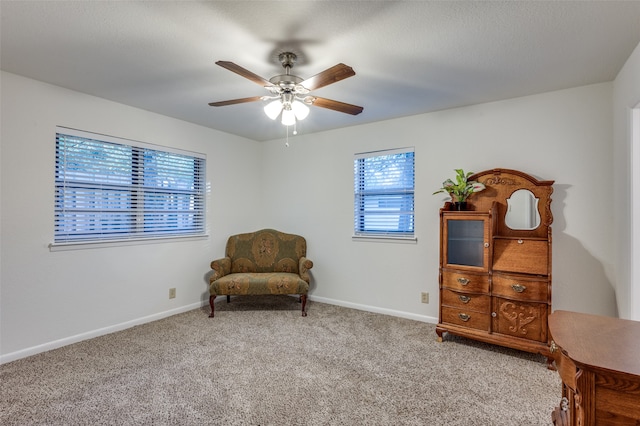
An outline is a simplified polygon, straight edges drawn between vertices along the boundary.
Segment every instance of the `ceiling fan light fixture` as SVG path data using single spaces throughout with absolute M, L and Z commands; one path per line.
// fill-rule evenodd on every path
M 283 125 L 288 126 L 294 125 L 296 123 L 296 119 L 294 111 L 291 109 L 284 108 L 282 112 L 282 117 L 281 121 Z
M 291 107 L 294 113 L 297 120 L 304 120 L 308 115 L 310 110 L 309 107 L 302 102 L 298 100 L 296 100 L 292 102 Z
M 364 108 L 307 94 L 313 91 L 355 75 L 355 71 L 347 65 L 340 63 L 321 72 L 307 79 L 291 74 L 291 69 L 296 62 L 297 56 L 291 52 L 282 52 L 278 58 L 285 71 L 284 74 L 277 75 L 268 80 L 230 61 L 217 61 L 216 64 L 249 80 L 261 86 L 270 93 L 266 96 L 256 96 L 209 103 L 210 106 L 217 107 L 252 102 L 260 100 L 264 102 L 263 110 L 270 119 L 275 121 L 279 117 L 282 124 L 286 126 L 294 126 L 295 135 L 297 122 L 305 119 L 310 113 L 309 107 L 312 105 L 353 115 L 360 114 Z
M 278 99 L 271 102 L 264 106 L 264 111 L 267 116 L 271 119 L 274 120 L 277 118 L 281 111 L 283 107 L 282 103 L 280 99 Z

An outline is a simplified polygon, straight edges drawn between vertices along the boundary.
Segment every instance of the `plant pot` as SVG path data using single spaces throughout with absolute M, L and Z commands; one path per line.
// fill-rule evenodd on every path
M 460 202 L 458 201 L 453 201 L 450 206 L 450 210 L 455 211 L 466 211 L 467 209 L 467 202 L 465 201 Z

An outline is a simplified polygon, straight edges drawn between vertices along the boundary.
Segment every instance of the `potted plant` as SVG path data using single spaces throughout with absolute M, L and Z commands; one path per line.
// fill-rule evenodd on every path
M 474 172 L 469 172 L 465 173 L 463 169 L 455 169 L 456 175 L 455 182 L 450 179 L 445 180 L 439 190 L 433 193 L 433 195 L 440 193 L 446 192 L 452 197 L 452 207 L 456 210 L 466 210 L 466 201 L 473 193 L 481 191 L 485 189 L 485 185 L 476 181 L 469 181 L 468 179 Z

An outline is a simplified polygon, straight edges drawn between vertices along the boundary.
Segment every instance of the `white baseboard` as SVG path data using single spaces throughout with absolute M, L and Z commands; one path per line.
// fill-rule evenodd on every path
M 185 312 L 202 307 L 208 302 L 203 301 L 140 318 L 111 326 L 87 332 L 35 346 L 0 356 L 0 364 L 11 362 L 23 358 L 51 350 L 82 341 L 108 334 L 130 328 L 134 326 L 154 321 Z
M 338 300 L 310 295 L 308 300 L 329 304 L 355 309 L 370 312 L 388 315 L 423 322 L 437 324 L 438 322 L 438 318 L 424 315 L 410 313 L 406 312 L 366 305 L 365 305 Z

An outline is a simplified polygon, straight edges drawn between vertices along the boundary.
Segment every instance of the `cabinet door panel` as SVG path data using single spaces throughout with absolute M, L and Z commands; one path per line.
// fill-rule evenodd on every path
M 497 333 L 538 341 L 543 342 L 547 342 L 547 304 L 539 303 L 526 303 L 509 300 L 496 297 L 494 300 L 494 311 L 496 315 L 493 322 L 493 331 Z
M 596 424 L 609 425 L 636 425 L 640 424 L 640 377 L 612 372 L 595 373 L 595 404 Z
M 501 271 L 526 273 L 531 274 L 544 275 L 548 274 L 548 242 L 546 241 L 519 239 L 497 239 L 494 241 L 493 264 L 493 269 Z
M 488 314 L 490 310 L 490 297 L 487 295 L 480 295 L 469 293 L 464 293 L 443 289 L 441 304 L 462 309 L 466 309 L 483 312 Z
M 547 302 L 548 298 L 548 280 L 543 278 L 537 278 L 520 275 L 494 273 L 492 283 L 492 291 L 493 295 L 499 296 L 507 298 L 525 301 L 530 301 Z
M 457 308 L 443 307 L 442 308 L 442 322 L 452 324 L 458 325 L 481 330 L 489 331 L 490 317 L 488 313 L 484 313 L 468 310 L 464 310 Z
M 442 256 L 441 261 L 443 267 L 486 272 L 489 266 L 489 241 L 490 221 L 488 215 L 473 215 L 457 213 L 444 213 L 442 223 Z

